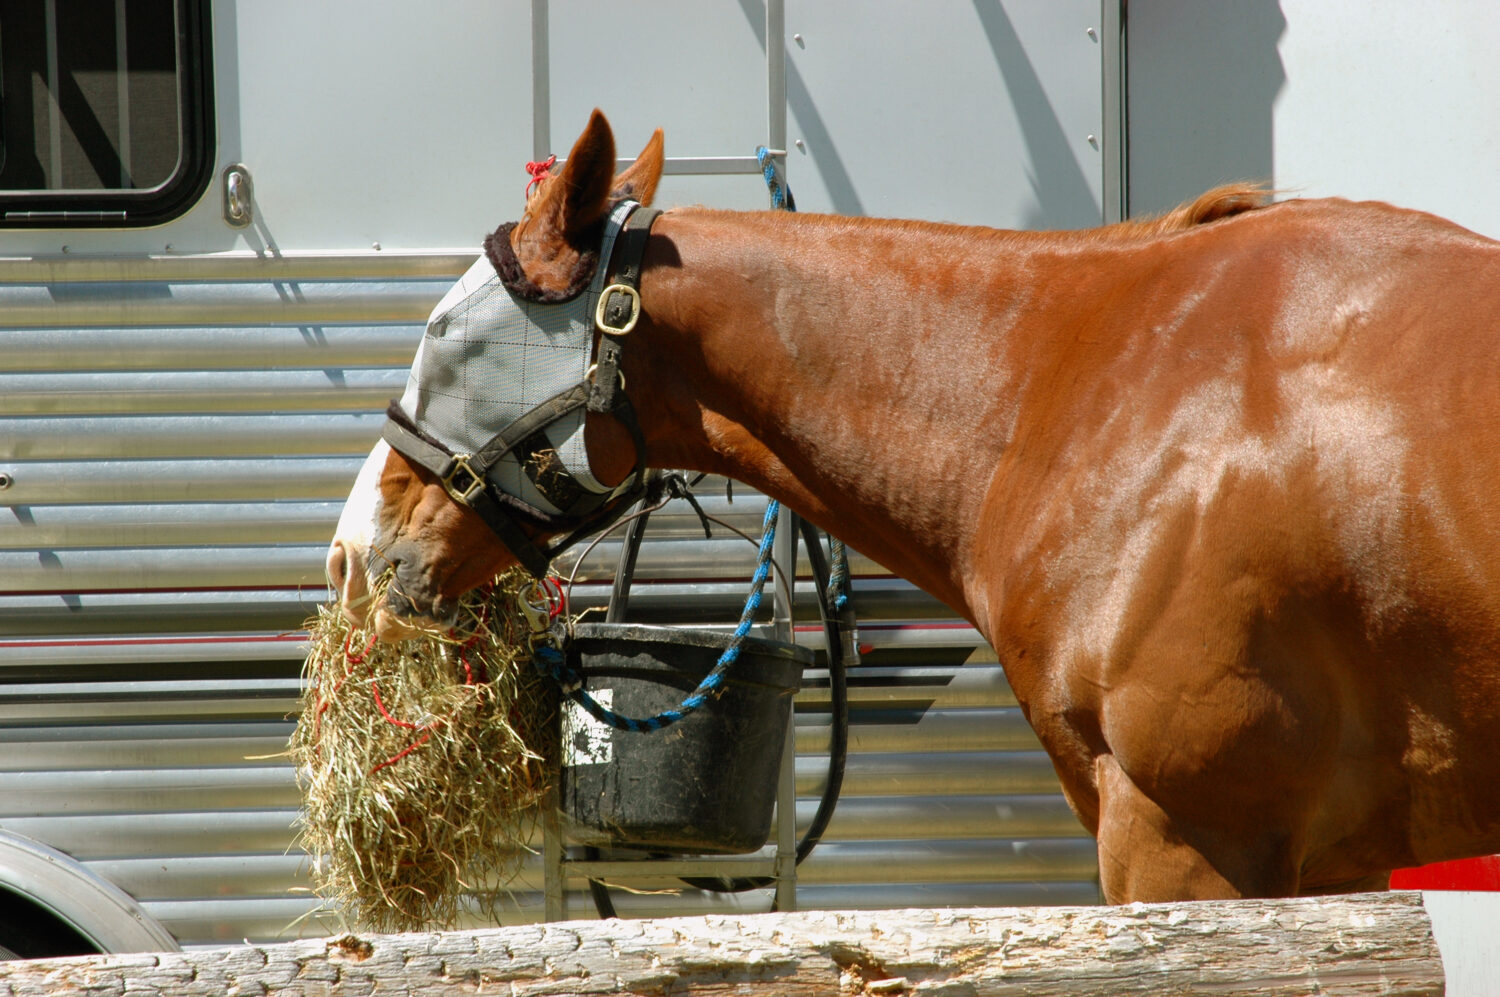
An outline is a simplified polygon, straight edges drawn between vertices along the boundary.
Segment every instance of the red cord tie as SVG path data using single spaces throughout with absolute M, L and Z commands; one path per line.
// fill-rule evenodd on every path
M 371 775 L 398 762 L 430 739 L 437 722 L 431 722 L 421 725 L 400 719 L 393 715 L 383 702 L 377 682 L 372 674 L 370 684 L 374 703 L 384 720 L 395 726 L 417 732 L 422 735 L 398 753 L 374 766 L 370 771 Z M 481 640 L 483 627 L 488 622 L 489 604 L 487 598 L 482 604 L 475 632 L 458 649 L 458 659 L 464 670 L 466 685 L 474 685 L 476 681 L 475 671 L 466 654 Z M 349 649 L 347 637 L 344 645 L 346 657 L 353 664 L 362 664 L 374 646 L 375 640 L 373 636 L 362 654 L 357 656 Z
M 374 702 L 379 711 L 386 721 L 396 726 L 412 730 L 424 730 L 434 725 L 431 724 L 423 726 L 400 719 L 391 714 L 382 701 L 377 683 L 372 677 L 371 684 Z
M 429 740 L 436 726 L 436 722 L 420 725 L 399 719 L 390 713 L 382 701 L 377 683 L 372 676 L 371 685 L 374 702 L 384 719 L 392 725 L 421 733 L 421 736 L 393 756 L 375 765 L 368 774 L 373 776 L 377 772 L 398 762 Z
M 379 771 L 398 762 L 424 744 L 432 736 L 430 730 L 414 742 L 392 757 L 376 765 L 371 769 L 369 774 L 373 775 Z
M 549 171 L 556 162 L 556 154 L 550 156 L 544 161 L 531 161 L 526 164 L 526 170 L 532 178 L 526 187 L 525 196 L 529 199 L 534 188 L 540 185 L 541 181 L 549 176 Z
M 350 647 L 349 641 L 353 637 L 353 632 L 346 636 L 343 649 L 347 661 L 351 664 L 363 664 L 369 654 L 374 648 L 377 641 L 377 635 L 372 631 L 369 640 L 362 652 L 354 652 Z
M 547 597 L 549 619 L 556 620 L 564 610 L 565 601 L 563 588 L 559 579 L 550 575 L 542 580 L 542 585 Z

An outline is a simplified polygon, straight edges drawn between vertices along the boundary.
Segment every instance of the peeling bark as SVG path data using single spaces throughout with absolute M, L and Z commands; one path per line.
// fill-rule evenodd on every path
M 168 997 L 280 997 L 294 995 L 597 995 L 932 995 L 1027 994 L 1096 997 L 1209 991 L 1220 995 L 1406 995 L 1443 993 L 1443 967 L 1419 893 L 1394 893 L 1279 901 L 1245 901 L 1094 907 L 826 912 L 544 924 L 461 932 L 359 936 L 171 953 L 118 955 L 0 963 L 0 997 Z

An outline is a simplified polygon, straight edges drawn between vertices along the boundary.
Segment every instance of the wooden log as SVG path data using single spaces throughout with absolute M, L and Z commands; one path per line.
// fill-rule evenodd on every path
M 1054 995 L 1081 997 L 1209 992 L 1219 995 L 1442 994 L 1443 967 L 1419 893 L 1393 893 L 1281 901 L 1244 901 L 1099 907 L 821 912 L 547 924 L 447 933 L 356 936 L 172 953 L 104 956 L 0 963 L 0 996 L 50 995 L 220 997 L 303 995 L 670 995 Z

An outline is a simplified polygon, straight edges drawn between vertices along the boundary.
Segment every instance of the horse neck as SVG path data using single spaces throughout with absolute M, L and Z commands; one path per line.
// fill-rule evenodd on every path
M 995 309 L 994 287 L 1005 282 L 1003 233 L 911 224 L 766 213 L 744 214 L 692 210 L 663 215 L 647 257 L 641 292 L 651 321 L 644 343 L 630 352 L 640 367 L 627 369 L 655 465 L 723 473 L 768 493 L 972 618 L 970 553 L 988 480 L 1005 445 L 1003 409 L 1010 394 L 996 342 L 975 337 Z

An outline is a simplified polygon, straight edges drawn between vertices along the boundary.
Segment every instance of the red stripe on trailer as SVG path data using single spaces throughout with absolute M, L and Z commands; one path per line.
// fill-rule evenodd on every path
M 283 644 L 303 642 L 308 639 L 306 632 L 295 632 L 273 636 L 214 636 L 118 638 L 42 639 L 36 640 L 24 639 L 0 641 L 0 649 L 26 649 L 64 647 L 74 648 L 93 647 L 127 647 L 173 645 Z

